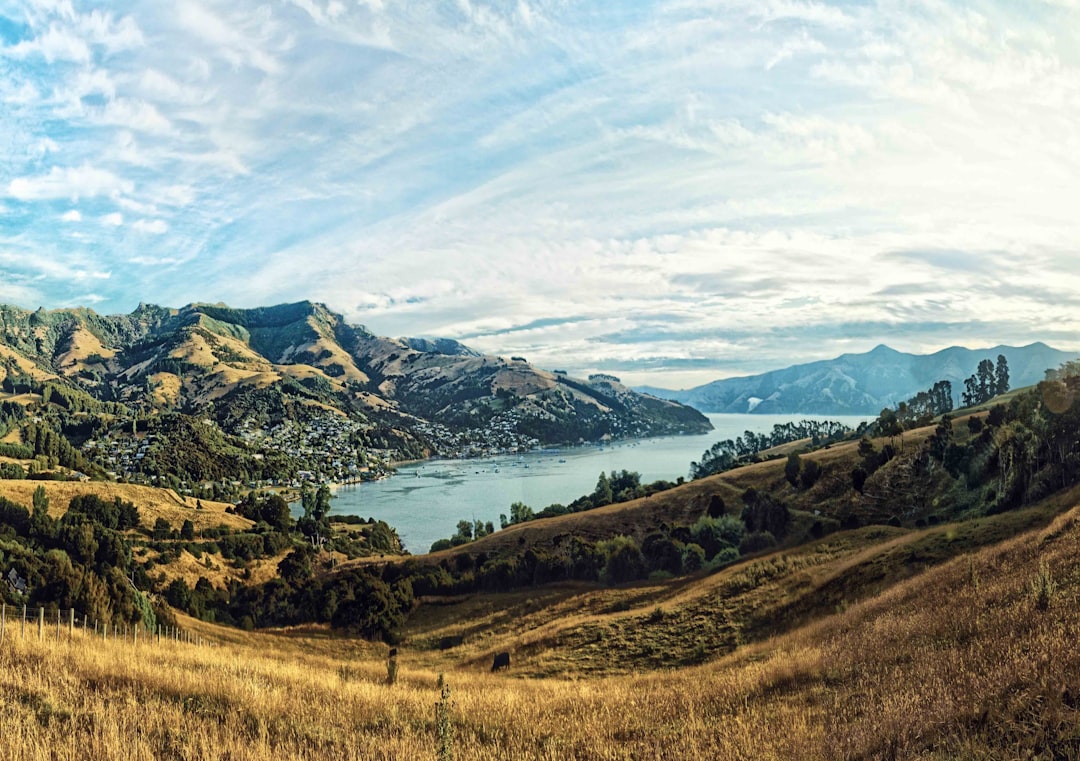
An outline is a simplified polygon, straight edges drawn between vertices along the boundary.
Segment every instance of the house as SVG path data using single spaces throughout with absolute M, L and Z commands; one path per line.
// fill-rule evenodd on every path
M 12 591 L 19 594 L 26 594 L 28 591 L 27 581 L 19 576 L 18 572 L 13 568 L 11 568 L 7 576 L 7 583 Z

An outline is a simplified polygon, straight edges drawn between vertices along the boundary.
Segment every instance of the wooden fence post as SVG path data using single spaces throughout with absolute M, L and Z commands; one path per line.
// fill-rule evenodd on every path
M 26 619 L 27 613 L 27 607 L 24 603 L 22 610 L 21 629 L 21 635 L 24 640 L 25 638 Z
M 103 641 L 107 640 L 108 634 L 108 621 L 102 623 L 102 635 Z
M 43 641 L 44 633 L 44 608 L 39 608 L 38 624 L 39 642 Z
M 60 610 L 61 609 L 57 608 L 56 625 L 56 641 L 59 642 L 60 637 L 61 621 L 61 617 Z
M 3 642 L 6 625 L 6 603 L 0 603 L 0 642 Z
M 71 608 L 69 616 L 69 639 L 73 639 L 74 628 L 75 624 L 75 610 Z
M 132 628 L 133 643 L 133 647 L 137 646 L 138 642 L 137 636 L 138 628 L 137 622 Z

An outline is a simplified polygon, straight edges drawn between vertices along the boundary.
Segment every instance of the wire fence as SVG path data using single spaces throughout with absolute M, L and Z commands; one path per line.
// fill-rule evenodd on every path
M 50 608 L 10 605 L 0 602 L 0 644 L 8 637 L 36 638 L 40 641 L 71 639 L 77 635 L 98 637 L 104 641 L 124 642 L 134 646 L 167 642 L 176 642 L 200 646 L 209 646 L 213 643 L 190 631 L 174 626 L 161 626 L 147 627 L 141 623 L 112 625 L 108 622 L 95 621 L 73 609 L 65 610 L 55 607 Z

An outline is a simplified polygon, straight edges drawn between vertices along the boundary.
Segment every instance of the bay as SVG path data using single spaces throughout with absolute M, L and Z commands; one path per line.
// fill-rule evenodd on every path
M 469 460 L 429 460 L 399 467 L 397 475 L 380 481 L 337 487 L 331 505 L 331 514 L 351 514 L 383 520 L 395 527 L 407 550 L 415 554 L 427 552 L 433 541 L 454 535 L 459 520 L 491 522 L 498 528 L 500 514 L 509 514 L 511 502 L 523 502 L 537 511 L 553 503 L 565 504 L 594 490 L 600 472 L 623 470 L 640 472 L 643 483 L 689 477 L 690 462 L 700 460 L 704 451 L 718 441 L 735 438 L 748 430 L 757 433 L 770 432 L 775 424 L 804 420 L 836 420 L 853 427 L 870 417 L 850 416 L 708 414 L 714 430 L 706 434 L 614 442 L 600 446 L 579 447 Z

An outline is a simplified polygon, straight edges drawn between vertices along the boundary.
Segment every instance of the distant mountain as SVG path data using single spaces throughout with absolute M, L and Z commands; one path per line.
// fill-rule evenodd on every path
M 520 359 L 485 356 L 449 339 L 394 339 L 377 336 L 362 326 L 351 325 L 323 304 L 307 302 L 240 310 L 221 304 L 192 304 L 180 309 L 141 305 L 129 315 L 103 316 L 87 309 L 29 311 L 0 305 L 0 402 L 52 403 L 54 427 L 69 434 L 76 446 L 111 447 L 116 458 L 122 446 L 108 443 L 125 431 L 157 430 L 156 421 L 181 416 L 167 427 L 173 441 L 214 447 L 240 463 L 231 473 L 258 472 L 274 447 L 290 451 L 296 470 L 363 458 L 363 452 L 378 450 L 383 459 L 479 454 L 484 451 L 624 437 L 703 432 L 711 428 L 706 418 L 694 409 L 631 391 L 612 378 L 577 379 L 541 370 Z M 169 464 L 173 455 L 148 445 L 142 456 Z M 191 473 L 213 471 L 225 456 L 205 458 Z M 207 421 L 214 425 L 213 437 L 198 425 Z
M 973 350 L 960 347 L 951 347 L 929 355 L 907 354 L 881 344 L 868 353 L 843 355 L 838 358 L 798 365 L 758 375 L 718 380 L 692 389 L 676 391 L 652 387 L 637 387 L 638 391 L 687 404 L 707 413 L 793 413 L 835 415 L 845 414 L 874 415 L 929 388 L 939 380 L 950 380 L 957 405 L 964 386 L 964 380 L 973 374 L 980 360 L 1004 354 L 1009 364 L 1011 385 L 1015 388 L 1034 384 L 1044 378 L 1045 370 L 1059 367 L 1063 362 L 1076 358 L 1078 354 L 1056 350 L 1040 342 L 1021 347 L 1002 346 Z

